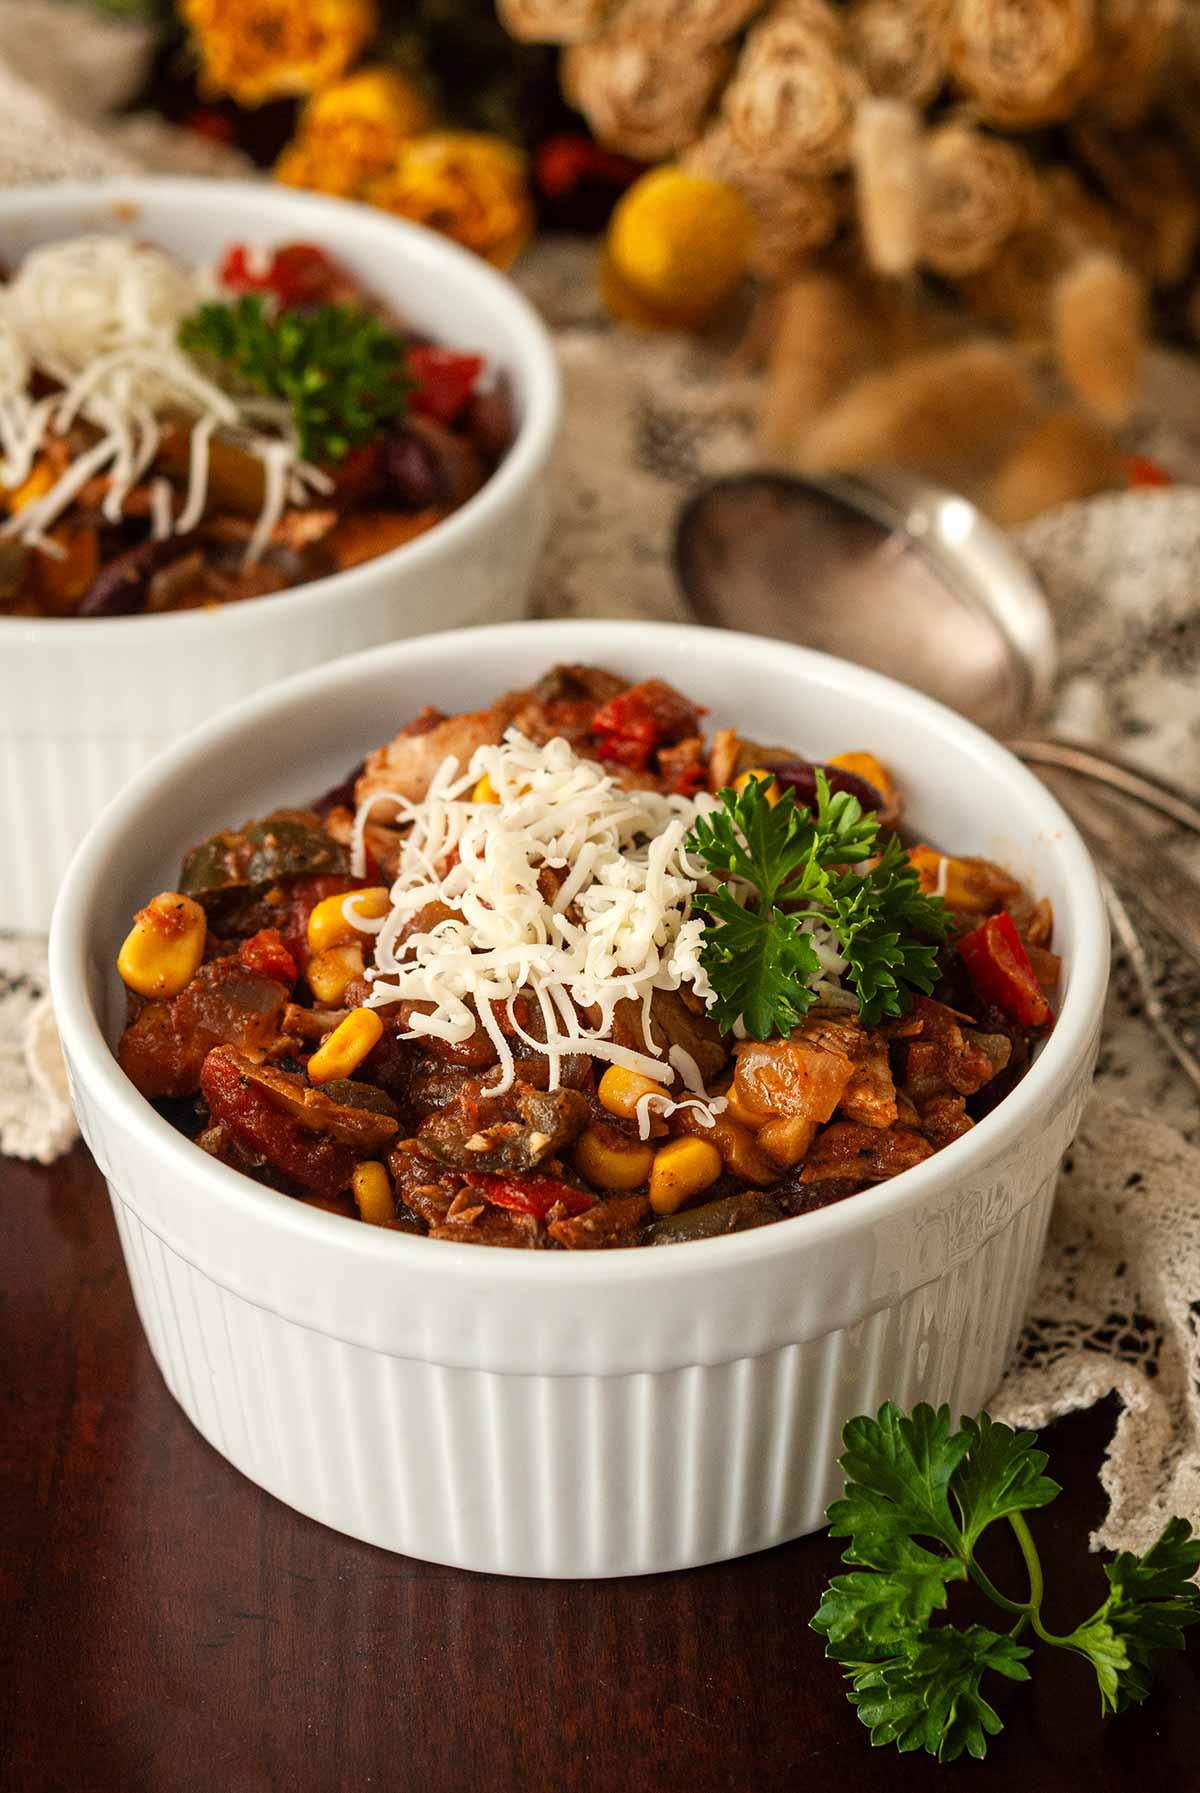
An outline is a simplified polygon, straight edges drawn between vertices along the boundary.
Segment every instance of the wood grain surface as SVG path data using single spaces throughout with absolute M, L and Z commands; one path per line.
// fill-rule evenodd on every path
M 1165 1663 L 1147 1707 L 1104 1725 L 1085 1664 L 1048 1654 L 1031 1688 L 1000 1692 L 1005 1729 L 985 1763 L 940 1769 L 927 1758 L 872 1751 L 808 1622 L 838 1556 L 823 1536 L 730 1564 L 653 1578 L 605 1583 L 533 1583 L 478 1576 L 392 1556 L 319 1527 L 257 1490 L 202 1441 L 168 1395 L 140 1335 L 101 1178 L 82 1147 L 51 1169 L 0 1161 L 0 1786 L 30 1793 L 337 1793 L 378 1787 L 392 1793 L 687 1789 L 685 1793 L 862 1793 L 1021 1787 L 1023 1793 L 1181 1793 L 1200 1786 L 1200 1647 Z M 1065 1496 L 1034 1523 L 1053 1584 L 1049 1623 L 1076 1619 L 1099 1602 L 1100 1563 L 1085 1548 L 1103 1501 L 1096 1474 L 1114 1414 L 1105 1408 L 1058 1425 L 1045 1436 Z

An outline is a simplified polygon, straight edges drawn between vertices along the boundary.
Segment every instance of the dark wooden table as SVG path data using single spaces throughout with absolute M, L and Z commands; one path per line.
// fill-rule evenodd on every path
M 1105 1726 L 1087 1665 L 1051 1655 L 1032 1686 L 998 1701 L 1007 1726 L 985 1763 L 940 1770 L 927 1758 L 872 1751 L 808 1622 L 837 1554 L 825 1537 L 694 1572 L 616 1583 L 535 1583 L 486 1578 L 395 1557 L 327 1531 L 259 1492 L 199 1438 L 165 1391 L 136 1321 L 102 1181 L 81 1147 L 51 1170 L 0 1161 L 0 1786 L 33 1793 L 325 1793 L 378 1786 L 388 1793 L 468 1793 L 586 1789 L 856 1793 L 963 1786 L 1041 1793 L 1179 1792 L 1200 1786 L 1200 1648 L 1166 1663 L 1147 1707 Z M 1097 1469 L 1113 1413 L 1103 1410 L 1056 1426 L 1046 1437 L 1066 1493 L 1036 1527 L 1057 1590 L 1050 1622 L 1081 1616 L 1098 1601 L 1099 1562 L 1086 1554 L 1086 1530 L 1102 1511 Z

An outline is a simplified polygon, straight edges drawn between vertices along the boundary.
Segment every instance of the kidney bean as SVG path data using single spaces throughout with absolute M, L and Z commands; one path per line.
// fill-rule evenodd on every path
M 190 538 L 176 536 L 163 541 L 147 541 L 117 556 L 102 567 L 81 599 L 76 611 L 77 616 L 111 616 L 132 614 L 144 608 L 151 578 L 157 571 L 190 551 Z
M 799 759 L 792 759 L 769 765 L 769 769 L 779 785 L 793 790 L 798 804 L 811 807 L 816 802 L 816 778 L 817 764 Z M 831 791 L 848 793 L 858 799 L 864 810 L 875 811 L 884 807 L 884 797 L 875 787 L 855 774 L 838 767 L 826 765 L 819 768 L 825 772 Z

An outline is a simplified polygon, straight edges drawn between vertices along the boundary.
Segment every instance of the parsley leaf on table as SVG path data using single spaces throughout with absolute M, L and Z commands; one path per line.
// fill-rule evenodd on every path
M 407 405 L 406 354 L 404 340 L 371 313 L 346 305 L 324 304 L 310 310 L 288 309 L 272 313 L 261 295 L 244 295 L 231 303 L 207 302 L 180 325 L 179 342 L 185 351 L 221 365 L 237 383 L 285 401 L 290 405 L 300 456 L 311 461 L 340 461 L 350 448 L 371 438 L 382 421 L 400 415 Z
M 990 1669 L 1013 1681 L 1030 1679 L 1023 1662 L 1032 1652 L 1012 1639 L 978 1624 L 962 1630 L 947 1626 L 927 1631 L 920 1643 L 913 1643 L 899 1656 L 852 1671 L 850 1698 L 876 1747 L 893 1742 L 902 1753 L 923 1748 L 943 1762 L 954 1760 L 965 1751 L 978 1760 L 986 1755 L 986 1737 L 1002 1730 L 1002 1721 L 980 1691 L 981 1680 Z
M 941 900 L 922 891 L 918 874 L 895 836 L 879 848 L 879 821 L 849 792 L 831 792 L 825 772 L 816 770 L 816 812 L 798 806 L 791 790 L 778 791 L 767 777 L 752 778 L 739 793 L 727 788 L 720 793 L 721 808 L 697 819 L 687 846 L 715 874 L 734 882 L 697 895 L 696 906 L 710 917 L 701 942 L 701 959 L 716 997 L 710 1012 L 725 1030 L 740 1019 L 751 1037 L 762 1039 L 792 1031 L 817 999 L 808 981 L 822 969 L 806 923 L 822 923 L 837 939 L 864 1024 L 903 1013 L 913 989 L 932 991 L 937 976 L 936 943 L 945 939 L 949 927 Z
M 855 1418 L 844 1428 L 846 1493 L 828 1509 L 832 1535 L 849 1540 L 842 1558 L 854 1571 L 834 1578 L 812 1623 L 849 1680 L 848 1696 L 876 1744 L 894 1743 L 900 1750 L 924 1749 L 942 1761 L 983 1754 L 1002 1723 L 980 1688 L 989 1671 L 1014 1681 L 1030 1678 L 1024 1662 L 1033 1652 L 1016 1640 L 1027 1623 L 1041 1642 L 1078 1653 L 1093 1663 L 1105 1712 L 1118 1712 L 1145 1699 L 1151 1684 L 1153 1652 L 1183 1647 L 1185 1628 L 1200 1622 L 1200 1592 L 1192 1581 L 1200 1566 L 1200 1543 L 1184 1520 L 1171 1518 L 1157 1542 L 1141 1557 L 1125 1552 L 1105 1568 L 1110 1594 L 1098 1610 L 1067 1636 L 1054 1635 L 1042 1623 L 1043 1569 L 1024 1514 L 1049 1504 L 1061 1490 L 1044 1472 L 1047 1460 L 1032 1433 L 1018 1433 L 983 1414 L 951 1432 L 949 1409 L 920 1405 L 908 1416 L 888 1402 L 875 1418 Z M 998 1592 L 976 1558 L 976 1545 L 989 1527 L 1003 1519 L 1017 1536 L 1030 1583 L 1023 1601 Z M 948 1609 L 950 1584 L 969 1578 L 1017 1623 L 1006 1633 L 933 1621 Z
M 1125 1551 L 1104 1568 L 1110 1585 L 1109 1597 L 1095 1615 L 1061 1642 L 1089 1658 L 1095 1668 L 1105 1711 L 1118 1712 L 1145 1699 L 1151 1685 L 1150 1656 L 1157 1649 L 1180 1649 L 1184 1646 L 1183 1629 L 1200 1619 L 1197 1590 L 1192 1579 L 1200 1565 L 1200 1539 L 1195 1539 L 1184 1520 L 1172 1517 L 1157 1541 L 1141 1559 Z

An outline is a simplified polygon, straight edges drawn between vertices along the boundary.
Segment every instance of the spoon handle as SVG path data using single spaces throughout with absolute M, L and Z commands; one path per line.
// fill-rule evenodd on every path
M 1190 799 L 1182 789 L 1168 780 L 1147 772 L 1121 757 L 1094 746 L 1056 738 L 1022 738 L 1006 742 L 1011 751 L 1030 765 L 1053 768 L 1095 781 L 1140 803 L 1196 833 L 1200 833 L 1200 805 Z
M 1126 958 L 1139 988 L 1147 1021 L 1200 1096 L 1200 1063 L 1174 1027 L 1157 989 L 1149 960 L 1129 911 L 1106 875 L 1101 872 L 1101 885 L 1115 942 Z
M 1056 770 L 1043 770 L 1042 777 L 1074 819 L 1106 880 L 1121 894 L 1134 899 L 1171 940 L 1200 968 L 1200 883 L 1163 842 L 1128 806 L 1100 793 L 1085 779 L 1066 776 Z

